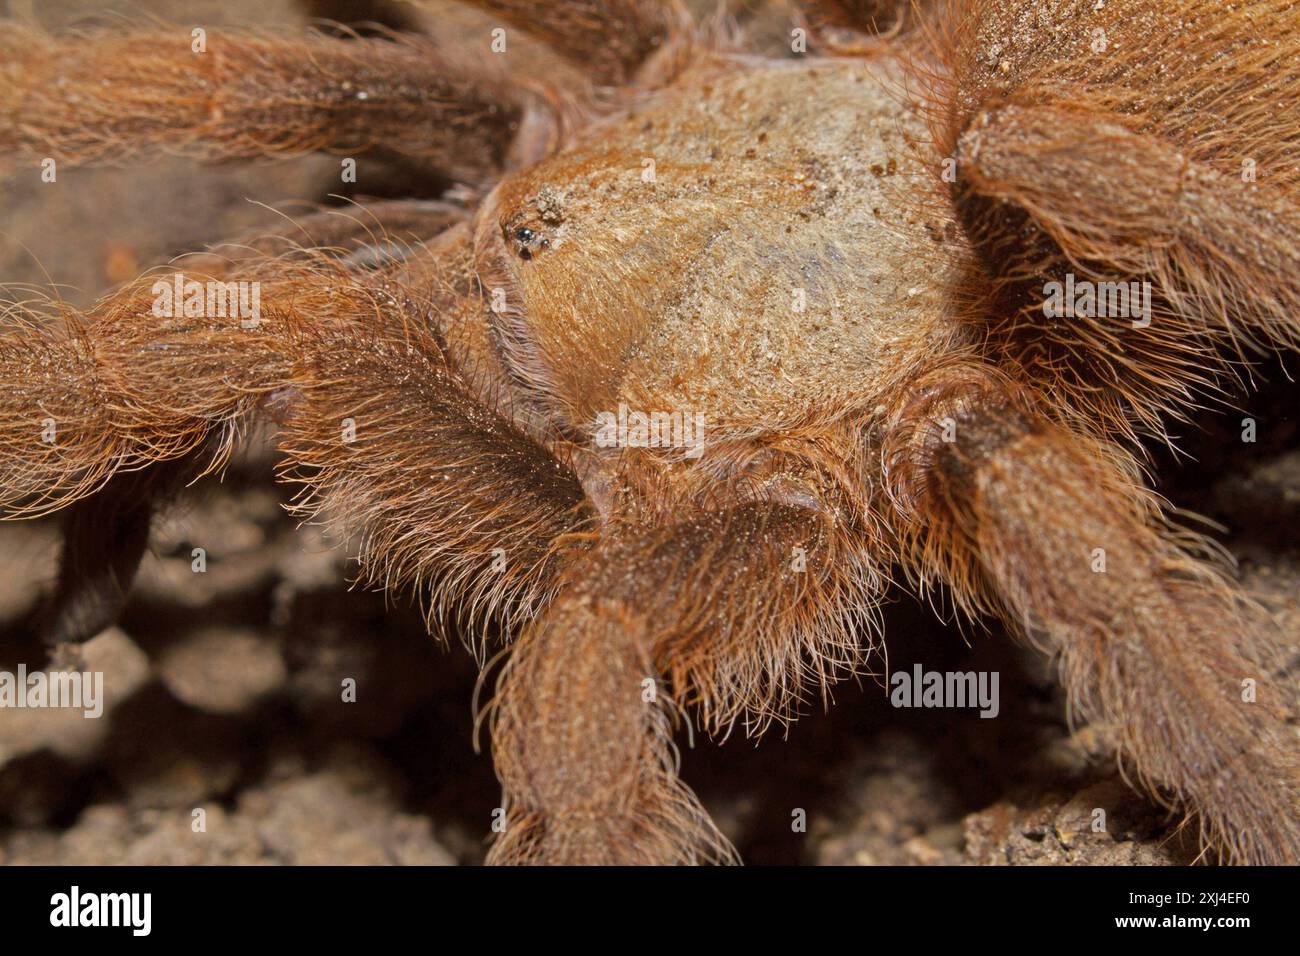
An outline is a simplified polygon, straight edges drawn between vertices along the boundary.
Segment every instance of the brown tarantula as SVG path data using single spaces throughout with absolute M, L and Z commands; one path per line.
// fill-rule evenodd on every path
M 216 30 L 199 52 L 186 29 L 121 29 L 58 37 L 7 26 L 0 35 L 0 148 L 35 172 L 177 149 L 211 160 L 379 146 L 458 180 L 471 205 L 375 202 L 351 229 L 308 218 L 309 247 L 274 237 L 173 263 L 109 295 L 83 315 L 57 303 L 12 308 L 0 333 L 0 504 L 12 518 L 66 509 L 65 551 L 48 638 L 81 641 L 112 620 L 146 544 L 153 501 L 220 464 L 254 413 L 274 418 L 297 514 L 332 521 L 355 537 L 367 580 L 424 594 L 431 619 L 500 627 L 509 652 L 485 714 L 507 814 L 488 858 L 495 863 L 730 862 L 736 855 L 678 776 L 671 733 L 683 709 L 710 732 L 760 731 L 839 678 L 864 672 L 876 602 L 891 577 L 945 590 L 965 613 L 996 612 L 1059 662 L 1074 716 L 1113 727 L 1125 769 L 1197 818 L 1206 843 L 1234 862 L 1300 862 L 1300 751 L 1290 725 L 1294 696 L 1262 664 L 1277 638 L 1271 618 L 1219 569 L 1208 542 L 1169 523 L 1143 482 L 1139 444 L 1231 383 L 1252 350 L 1294 348 L 1300 339 L 1300 5 L 1289 0 L 942 0 L 897 6 L 884 0 L 809 2 L 791 23 L 792 58 L 759 58 L 722 19 L 697 27 L 676 0 L 474 0 L 502 25 L 474 51 L 455 51 L 409 35 L 321 33 L 302 38 Z M 258 282 L 261 314 L 247 322 L 207 303 L 158 310 L 174 272 L 199 283 Z M 541 39 L 564 70 L 512 64 L 509 36 Z

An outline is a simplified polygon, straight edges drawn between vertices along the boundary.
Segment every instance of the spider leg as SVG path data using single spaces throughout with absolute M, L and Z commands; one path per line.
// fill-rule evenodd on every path
M 677 0 L 521 0 L 467 0 L 470 4 L 500 18 L 506 23 L 541 39 L 558 54 L 578 66 L 597 84 L 619 86 L 632 82 L 642 67 L 660 51 L 672 51 L 689 39 L 692 21 L 683 4 Z
M 1081 347 L 1087 362 L 1107 369 L 1108 385 L 1166 413 L 1185 398 L 1182 385 L 1210 383 L 1204 369 L 1222 370 L 1214 348 L 1225 343 L 1243 355 L 1250 345 L 1300 348 L 1300 193 L 1242 182 L 1184 157 L 1177 148 L 1145 133 L 1130 131 L 1102 112 L 1086 113 L 1073 106 L 1005 105 L 981 114 L 959 143 L 958 164 L 964 171 L 962 205 L 981 220 L 973 230 L 989 261 L 1000 263 L 1019 335 L 1045 334 L 1065 348 Z M 1082 281 L 1115 283 L 1130 303 L 1142 298 L 1140 281 L 1150 282 L 1146 315 L 1131 306 L 1125 315 L 1077 315 L 1075 321 L 1053 322 L 1042 315 L 1050 283 L 1065 284 L 1071 271 Z M 1051 246 L 1026 240 L 1021 209 L 1051 240 Z
M 587 531 L 595 517 L 575 470 L 498 411 L 471 396 L 472 388 L 457 372 L 437 331 L 416 325 L 405 328 L 304 329 L 292 342 L 294 400 L 279 442 L 288 458 L 283 475 L 302 486 L 292 509 L 303 517 L 321 517 L 357 538 L 363 577 L 390 590 L 433 584 L 427 609 L 430 628 L 449 611 L 460 612 L 460 633 L 493 619 L 508 628 L 536 614 L 554 591 L 560 539 Z
M 56 300 L 16 301 L 5 308 L 0 337 L 0 508 L 25 516 L 56 510 L 97 489 L 111 474 L 190 453 L 215 430 L 233 425 L 270 393 L 285 386 L 288 367 L 283 331 L 299 318 L 319 323 L 385 320 L 391 302 L 422 283 L 430 296 L 442 260 L 431 251 L 400 252 L 462 217 L 460 212 L 443 204 L 375 203 L 363 218 L 322 212 L 269 234 L 175 261 L 107 295 L 82 315 Z M 252 315 L 252 287 L 243 300 L 208 295 L 208 283 L 255 285 L 259 314 Z M 332 248 L 315 248 L 317 238 L 334 243 Z M 201 308 L 185 309 L 190 293 Z M 251 315 L 237 314 L 245 304 Z
M 105 300 L 89 322 L 70 316 L 72 330 L 37 343 L 52 355 L 47 376 L 15 382 L 1 407 L 9 414 L 0 445 L 7 474 L 0 491 L 13 516 L 51 511 L 71 503 L 65 518 L 65 556 L 49 640 L 84 640 L 117 615 L 147 537 L 152 501 L 176 486 L 220 466 L 242 421 L 271 398 L 287 458 L 285 475 L 303 486 L 295 510 L 306 517 L 320 515 L 359 533 L 361 565 L 369 580 L 392 589 L 434 583 L 429 616 L 454 608 L 475 624 L 533 612 L 550 594 L 554 540 L 583 529 L 592 516 L 575 473 L 529 437 L 471 383 L 464 364 L 476 360 L 472 350 L 452 350 L 442 314 L 466 310 L 453 274 L 472 246 L 462 228 L 406 254 L 394 247 L 399 223 L 423 235 L 459 214 L 437 203 L 431 210 L 400 203 L 375 207 L 375 225 L 347 218 L 367 242 L 330 218 L 305 221 L 307 235 L 330 235 L 338 247 L 269 258 L 257 248 L 276 249 L 273 238 L 261 239 L 232 260 L 205 254 L 199 262 L 227 263 L 222 279 L 264 277 L 262 322 L 251 330 L 228 318 L 158 319 L 134 290 Z M 32 437 L 33 406 L 56 417 L 56 442 L 42 450 Z M 16 334 L 7 343 L 14 358 L 33 345 L 30 335 Z M 105 543 L 111 531 L 122 548 Z M 375 249 L 386 250 L 374 268 Z
M 598 542 L 566 568 L 559 593 L 544 615 L 524 631 L 503 671 L 492 708 L 493 755 L 506 797 L 507 824 L 488 856 L 491 863 L 575 864 L 735 862 L 735 853 L 676 774 L 676 756 L 670 735 L 677 707 L 695 705 L 707 726 L 723 730 L 745 705 L 765 724 L 774 707 L 800 695 L 800 684 L 822 683 L 861 652 L 842 619 L 861 585 L 850 577 L 855 563 L 823 513 L 807 507 L 757 501 L 661 528 L 605 526 Z
M 1300 347 L 1300 168 L 1294 160 L 1300 125 L 1293 105 L 1295 64 L 1300 61 L 1300 8 L 1271 0 L 1255 0 L 1220 11 L 1213 5 L 1122 0 L 1101 6 L 1058 0 L 1050 18 L 1016 25 L 1016 4 L 978 4 L 973 29 L 957 38 L 946 54 L 952 74 L 940 110 L 940 140 L 956 164 L 955 202 L 966 231 L 982 254 L 1000 295 L 994 338 L 1017 360 L 1029 360 L 1084 406 L 1111 403 L 1103 393 L 1123 396 L 1145 424 L 1155 429 L 1162 414 L 1177 413 L 1227 371 L 1219 347 Z M 1099 288 L 1096 304 L 1069 302 L 1067 315 L 1046 314 L 1053 291 L 1075 277 Z M 1123 407 L 1089 408 L 1122 429 Z M 1048 359 L 1026 343 L 1047 341 Z M 1134 309 L 1131 296 L 1145 297 L 1145 308 Z
M 60 164 L 121 163 L 160 151 L 186 152 L 204 160 L 290 155 L 317 150 L 351 151 L 379 146 L 441 166 L 451 177 L 471 182 L 488 181 L 513 161 L 512 145 L 529 152 L 550 146 L 516 142 L 516 133 L 527 118 L 530 140 L 543 135 L 545 109 L 524 81 L 473 64 L 467 58 L 414 37 L 344 39 L 318 34 L 291 37 L 235 31 L 213 31 L 203 52 L 194 52 L 189 30 L 157 28 L 52 36 L 7 23 L 0 27 L 0 151 L 36 163 L 48 157 Z
M 1065 429 L 1038 411 L 1032 399 L 986 368 L 955 367 L 921 378 L 907 406 L 897 413 L 887 454 L 889 487 L 900 514 L 910 569 L 917 579 L 944 579 L 965 607 L 999 610 L 1041 649 L 1058 657 L 1074 715 L 1116 728 L 1122 761 L 1150 788 L 1169 787 L 1178 801 L 1199 815 L 1206 840 L 1238 863 L 1300 862 L 1300 749 L 1286 719 L 1295 712 L 1294 690 L 1268 671 L 1269 645 L 1278 637 L 1274 621 L 1196 551 L 1203 542 L 1163 521 L 1154 495 L 1141 486 L 1135 461 L 1117 448 Z
M 58 586 L 42 631 L 50 642 L 79 641 L 94 635 L 117 616 L 146 545 L 155 502 L 205 472 L 220 467 L 246 417 L 270 395 L 291 385 L 291 361 L 284 343 L 285 326 L 301 314 L 319 322 L 358 321 L 387 305 L 398 277 L 409 287 L 413 276 L 441 265 L 418 241 L 463 218 L 462 211 L 442 203 L 373 203 L 362 217 L 333 212 L 308 216 L 273 233 L 183 259 L 158 279 L 170 290 L 178 273 L 188 281 L 252 282 L 261 287 L 261 319 L 246 329 L 236 313 L 191 317 L 156 313 L 157 293 L 145 278 L 104 299 L 85 316 L 51 302 L 10 308 L 0 339 L 0 368 L 7 370 L 0 398 L 0 505 L 10 518 L 63 510 L 64 549 Z

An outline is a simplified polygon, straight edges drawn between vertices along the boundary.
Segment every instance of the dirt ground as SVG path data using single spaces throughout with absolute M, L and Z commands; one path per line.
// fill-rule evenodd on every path
M 407 601 L 349 588 L 347 557 L 314 529 L 297 529 L 280 507 L 269 443 L 261 436 L 249 442 L 224 477 L 191 490 L 160 521 L 129 607 L 119 624 L 84 647 L 83 666 L 106 673 L 107 713 L 97 721 L 53 711 L 9 711 L 0 716 L 0 863 L 318 863 L 471 864 L 481 861 L 499 793 L 487 753 L 476 753 L 472 708 L 478 666 L 455 639 L 439 644 Z M 1120 779 L 1104 726 L 1069 732 L 1051 668 L 989 624 L 959 628 L 900 591 L 885 612 L 890 668 L 999 671 L 1002 709 L 998 719 L 982 720 L 972 711 L 894 710 L 878 682 L 841 685 L 829 711 L 816 704 L 784 735 L 720 742 L 682 737 L 683 773 L 749 864 L 1185 864 L 1196 852 L 1177 816 L 1134 794 Z M 275 220 L 261 203 L 321 202 L 339 191 L 336 159 L 310 156 L 288 162 L 201 168 L 174 158 L 131 169 L 77 171 L 75 188 L 46 189 L 30 169 L 0 168 L 0 282 L 39 283 L 48 274 L 77 305 L 175 254 Z M 1245 580 L 1278 612 L 1296 653 L 1278 665 L 1300 678 L 1300 389 L 1276 361 L 1260 367 L 1268 384 L 1238 411 L 1207 412 L 1182 434 L 1183 458 L 1153 451 L 1159 487 L 1176 505 L 1216 520 Z M 29 623 L 54 574 L 58 553 L 57 524 L 45 521 L 0 524 L 0 670 L 45 661 Z M 94 9 L 153 13 L 178 22 L 283 24 L 303 19 L 291 0 L 159 0 L 150 3 L 10 2 L 7 14 L 57 25 Z M 440 187 L 374 161 L 357 193 L 431 195 Z M 1239 421 L 1247 413 L 1259 423 L 1256 443 L 1241 443 Z M 345 17 L 347 4 L 320 3 L 318 14 Z M 339 684 L 355 679 L 357 702 L 343 703 Z M 194 547 L 207 550 L 207 571 L 191 570 Z M 1093 833 L 1094 809 L 1106 810 L 1106 831 Z

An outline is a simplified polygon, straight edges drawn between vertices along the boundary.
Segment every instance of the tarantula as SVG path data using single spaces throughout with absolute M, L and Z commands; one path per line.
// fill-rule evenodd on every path
M 309 217 L 293 232 L 171 263 L 78 312 L 56 303 L 12 308 L 0 336 L 0 504 L 12 518 L 65 510 L 65 550 L 48 631 L 52 642 L 82 641 L 114 618 L 147 541 L 151 510 L 173 487 L 219 467 L 254 414 L 274 418 L 296 514 L 333 523 L 354 539 L 366 581 L 423 594 L 431 624 L 454 618 L 472 635 L 498 628 L 508 653 L 485 714 L 507 812 L 488 859 L 497 863 L 728 862 L 736 854 L 677 774 L 672 732 L 683 711 L 712 733 L 760 732 L 868 661 L 879 595 L 893 578 L 945 593 L 966 615 L 997 614 L 1059 663 L 1074 717 L 1113 727 L 1124 768 L 1198 821 L 1206 844 L 1234 862 L 1300 862 L 1300 753 L 1289 721 L 1294 697 L 1261 663 L 1278 637 L 1272 619 L 1221 570 L 1209 542 L 1171 523 L 1143 478 L 1141 445 L 1231 384 L 1253 350 L 1293 349 L 1300 340 L 1300 6 L 1288 0 L 936 0 L 904 6 L 876 0 L 806 3 L 791 24 L 794 57 L 760 58 L 722 21 L 698 27 L 676 0 L 474 0 L 503 26 L 538 38 L 573 69 L 545 79 L 488 50 L 451 51 L 414 36 L 215 32 L 197 54 L 184 30 L 126 28 L 64 38 L 5 27 L 0 145 L 8 155 L 70 167 L 177 149 L 211 160 L 381 146 L 463 182 L 472 204 L 376 202 L 351 226 Z M 180 268 L 189 280 L 260 283 L 261 316 L 250 323 L 200 307 L 159 315 L 157 287 Z

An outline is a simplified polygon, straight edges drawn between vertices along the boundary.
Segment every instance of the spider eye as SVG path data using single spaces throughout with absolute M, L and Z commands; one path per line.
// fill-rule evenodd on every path
M 537 251 L 550 247 L 550 241 L 547 237 L 533 229 L 525 226 L 521 226 L 511 230 L 507 229 L 506 234 L 513 239 L 515 250 L 519 257 L 524 260 L 530 260 Z

